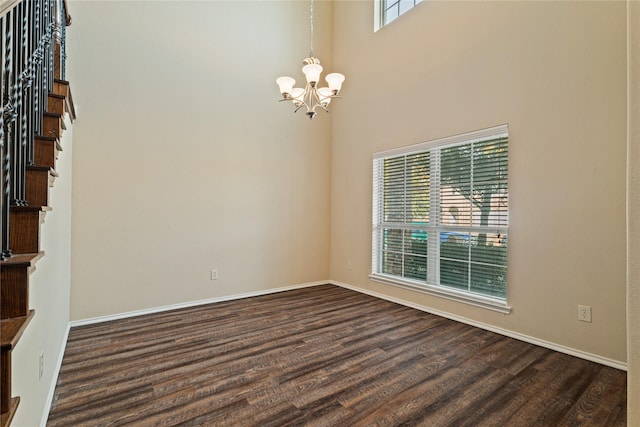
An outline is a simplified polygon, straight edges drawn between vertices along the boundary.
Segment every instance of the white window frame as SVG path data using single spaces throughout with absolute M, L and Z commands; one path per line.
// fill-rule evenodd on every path
M 396 1 L 397 0 L 374 0 L 374 32 L 376 32 L 385 26 L 393 22 L 397 19 L 402 15 L 415 7 L 424 0 L 411 0 L 415 3 L 410 7 L 403 11 L 400 11 L 400 0 Z M 385 22 L 385 10 L 387 9 L 386 5 L 389 1 L 394 3 L 398 3 L 398 15 L 390 21 Z
M 373 281 L 409 289 L 455 301 L 508 314 L 512 311 L 505 298 L 493 297 L 439 285 L 439 274 L 440 250 L 439 236 L 442 226 L 435 221 L 440 215 L 440 171 L 437 165 L 437 155 L 432 155 L 444 147 L 482 141 L 491 138 L 508 137 L 508 124 L 490 128 L 376 153 L 373 156 L 373 168 L 372 265 L 372 272 L 369 277 Z M 385 159 L 424 152 L 430 151 L 430 194 L 429 215 L 431 223 L 425 226 L 405 225 L 406 229 L 419 229 L 439 237 L 429 242 L 429 252 L 427 269 L 428 275 L 426 281 L 415 280 L 381 272 L 382 240 L 382 230 L 381 175 L 376 169 Z M 508 234 L 508 223 L 503 227 L 486 227 L 481 229 L 487 232 Z M 467 231 L 478 231 L 479 227 L 468 227 Z

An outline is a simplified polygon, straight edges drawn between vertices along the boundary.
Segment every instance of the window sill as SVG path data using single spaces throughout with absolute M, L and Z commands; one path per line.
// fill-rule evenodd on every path
M 392 276 L 381 274 L 370 274 L 369 278 L 374 281 L 381 283 L 399 287 L 443 298 L 498 312 L 505 314 L 510 314 L 513 308 L 508 305 L 506 301 L 478 295 L 474 295 L 463 293 L 437 286 L 416 282 L 406 279 L 400 279 Z

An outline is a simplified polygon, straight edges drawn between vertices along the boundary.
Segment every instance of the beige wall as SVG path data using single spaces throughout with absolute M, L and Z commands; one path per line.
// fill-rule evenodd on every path
M 334 107 L 332 135 L 331 278 L 351 285 L 526 336 L 624 363 L 626 359 L 625 280 L 626 22 L 625 2 L 425 2 L 380 31 L 373 33 L 373 8 L 370 2 L 335 2 L 334 7 L 334 62 L 348 77 L 342 102 Z M 372 153 L 379 151 L 498 125 L 508 122 L 510 131 L 510 204 L 508 300 L 514 312 L 505 315 L 369 281 L 371 258 L 371 193 Z M 577 321 L 577 304 L 593 306 L 593 323 Z
M 69 312 L 71 261 L 71 230 L 72 164 L 72 128 L 67 118 L 68 126 L 62 137 L 61 144 L 64 150 L 59 156 L 56 162 L 56 169 L 59 175 L 49 193 L 49 205 L 53 208 L 45 215 L 45 220 L 41 227 L 41 236 L 40 249 L 45 252 L 45 256 L 37 261 L 35 270 L 30 277 L 30 308 L 35 310 L 36 314 L 26 329 L 12 356 L 13 370 L 12 383 L 12 395 L 22 397 L 17 411 L 11 425 L 19 427 L 38 426 L 47 414 L 53 388 L 57 379 L 57 372 L 64 348 L 69 318 Z M 39 379 L 39 355 L 43 353 L 43 376 Z
M 73 24 L 69 29 L 69 65 L 78 115 L 75 129 L 71 319 L 75 320 L 323 280 L 329 277 L 330 116 L 321 114 L 312 123 L 300 112 L 294 116 L 292 106 L 277 102 L 280 96 L 274 79 L 287 73 L 302 82 L 302 61 L 309 53 L 309 11 L 306 2 L 220 1 L 210 2 L 184 1 L 154 2 L 72 1 Z M 330 69 L 332 3 L 316 3 L 316 56 Z M 210 281 L 210 269 L 219 270 L 219 281 Z
M 70 58 L 79 117 L 75 128 L 73 254 L 71 319 L 81 319 L 320 280 L 328 278 L 615 361 L 625 362 L 625 155 L 626 95 L 625 4 L 620 2 L 425 2 L 378 33 L 372 33 L 373 8 L 370 2 L 316 2 L 316 54 L 330 70 L 331 17 L 333 13 L 333 60 L 337 70 L 347 74 L 343 99 L 332 104 L 333 114 L 310 121 L 291 113 L 290 106 L 276 103 L 275 76 L 294 73 L 301 80 L 300 61 L 308 52 L 307 2 L 73 2 L 74 24 L 69 30 Z M 371 232 L 371 155 L 377 151 L 501 124 L 510 124 L 510 171 L 511 213 L 509 265 L 509 300 L 514 312 L 507 316 L 369 281 Z M 593 306 L 593 323 L 577 322 L 577 304 Z M 211 268 L 219 269 L 219 281 L 208 279 Z
M 628 423 L 629 427 L 640 425 L 640 395 L 640 118 L 640 1 L 628 1 L 627 33 L 628 37 L 628 179 L 628 204 L 627 211 L 628 231 L 627 308 L 628 346 L 627 350 L 628 362 Z
M 332 278 L 362 288 L 618 361 L 629 359 L 629 402 L 637 401 L 640 335 L 638 331 L 638 206 L 629 203 L 628 349 L 625 345 L 625 42 L 624 3 L 462 3 L 426 2 L 379 33 L 373 34 L 371 2 L 316 3 L 316 54 L 331 71 L 331 18 L 334 14 L 334 63 L 347 77 L 343 99 L 331 105 L 334 113 L 311 122 L 279 103 L 274 78 L 287 73 L 301 80 L 300 61 L 308 53 L 306 2 L 69 2 L 75 24 L 69 28 L 69 74 L 80 118 L 74 127 L 73 227 L 71 223 L 71 132 L 67 133 L 52 202 L 55 207 L 45 221 L 42 247 L 46 252 L 31 280 L 32 307 L 38 312 L 14 354 L 14 394 L 24 396 L 13 424 L 37 425 L 42 417 L 69 315 L 69 277 L 73 277 L 71 319 L 80 319 Z M 509 300 L 514 312 L 506 316 L 370 282 L 371 156 L 373 152 L 503 123 L 510 124 L 511 142 L 510 164 L 511 202 Z M 638 121 L 629 121 L 629 200 L 638 200 Z M 576 321 L 577 303 L 593 305 L 593 324 Z M 630 30 L 630 71 L 638 66 L 638 33 Z M 631 78 L 629 118 L 637 117 L 637 72 Z M 638 25 L 638 3 L 630 2 L 630 26 Z M 640 422 L 639 408 L 629 405 L 629 426 Z M 44 378 L 36 378 L 39 352 L 45 352 Z M 209 269 L 220 271 L 219 281 L 209 281 Z

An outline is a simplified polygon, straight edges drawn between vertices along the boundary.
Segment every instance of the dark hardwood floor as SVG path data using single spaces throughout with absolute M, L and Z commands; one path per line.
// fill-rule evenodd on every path
M 72 328 L 70 334 L 47 426 L 170 426 L 174 425 L 257 426 L 303 425 L 326 426 L 575 426 L 626 426 L 626 373 L 624 372 L 335 286 L 327 285 Z

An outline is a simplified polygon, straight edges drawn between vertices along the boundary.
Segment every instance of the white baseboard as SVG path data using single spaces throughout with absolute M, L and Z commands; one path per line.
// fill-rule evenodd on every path
M 49 390 L 48 395 L 45 402 L 46 406 L 43 412 L 43 417 L 41 420 L 40 427 L 46 427 L 47 422 L 54 396 L 57 383 L 57 381 L 63 360 L 63 357 L 65 352 L 71 325 L 68 322 L 66 329 L 63 339 L 63 341 L 54 370 Z
M 68 322 L 64 338 L 64 344 L 61 348 L 50 387 L 47 403 L 41 422 L 41 427 L 45 427 L 53 400 L 56 385 L 62 363 L 68 337 L 71 327 L 91 324 L 177 309 L 256 296 L 264 295 L 326 284 L 330 284 L 389 301 L 486 330 L 536 345 L 615 368 L 626 371 L 628 367 L 626 363 L 571 348 L 512 331 L 479 322 L 397 298 L 392 297 L 333 280 L 326 280 L 265 290 L 182 303 L 159 307 Z
M 70 327 L 87 325 L 126 318 L 207 304 L 275 293 L 325 284 L 331 284 L 389 301 L 473 326 L 536 345 L 625 371 L 627 370 L 627 363 L 575 349 L 537 338 L 484 323 L 438 310 L 408 301 L 364 289 L 344 283 L 332 280 L 326 280 L 259 291 L 188 302 L 153 308 L 73 321 L 70 322 Z
M 463 323 L 486 330 L 556 351 L 567 354 L 621 370 L 627 371 L 627 364 L 623 362 L 582 351 L 551 342 L 494 326 L 424 306 L 408 301 L 367 290 L 329 279 L 328 283 L 365 294 L 409 307 Z
M 302 284 L 287 286 L 283 287 L 245 293 L 187 302 L 127 312 L 72 321 L 70 323 L 70 327 L 89 325 L 109 321 L 133 317 L 149 314 L 196 306 L 245 298 L 270 294 L 296 289 L 298 289 L 330 283 L 327 279 L 326 281 L 310 282 Z

